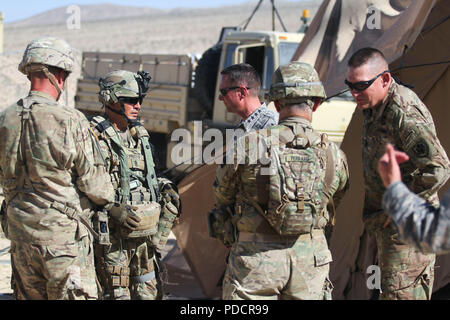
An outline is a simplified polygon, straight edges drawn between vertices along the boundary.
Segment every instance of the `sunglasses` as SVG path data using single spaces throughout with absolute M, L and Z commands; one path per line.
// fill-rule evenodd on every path
M 132 105 L 133 105 L 133 106 L 138 104 L 138 103 L 142 104 L 142 99 L 138 97 L 137 98 L 123 97 L 125 98 L 121 98 L 122 102 Z
M 386 70 L 376 76 L 372 79 L 367 81 L 363 81 L 355 82 L 354 83 L 350 82 L 346 79 L 345 78 L 345 83 L 351 90 L 362 91 L 366 90 L 367 88 L 371 86 L 376 79 L 385 73 L 387 73 L 390 71 Z
M 245 88 L 241 86 L 234 86 L 232 87 L 228 87 L 219 89 L 220 93 L 223 97 L 227 95 L 228 92 L 236 89 L 243 88 Z M 245 87 L 248 91 L 250 89 L 249 87 Z

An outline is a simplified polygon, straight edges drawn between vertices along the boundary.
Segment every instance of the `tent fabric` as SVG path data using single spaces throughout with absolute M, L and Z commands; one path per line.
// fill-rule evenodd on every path
M 214 206 L 214 196 L 212 187 L 215 176 L 217 165 L 203 165 L 191 173 L 178 184 L 178 188 L 182 204 L 182 212 L 180 216 L 180 223 L 173 228 L 173 232 L 177 240 L 177 244 L 196 278 L 206 297 L 211 298 L 216 298 L 221 296 L 221 279 L 225 270 L 225 261 L 228 252 L 222 243 L 213 238 L 209 237 L 206 215 Z
M 298 60 L 314 64 L 329 96 L 346 89 L 344 83 L 348 59 L 357 49 L 368 46 L 376 47 L 384 53 L 393 71 L 403 66 L 403 70 L 392 72 L 405 83 L 414 85 L 414 90 L 430 109 L 434 119 L 438 136 L 445 150 L 450 150 L 450 127 L 446 123 L 450 119 L 447 104 L 450 99 L 450 76 L 447 63 L 428 66 L 409 68 L 409 66 L 450 60 L 449 32 L 450 0 L 427 1 L 397 0 L 324 0 L 292 60 Z M 364 232 L 362 213 L 364 194 L 361 157 L 362 112 L 355 110 L 341 146 L 348 158 L 350 174 L 350 188 L 337 211 L 335 228 L 330 245 L 333 257 L 329 276 L 334 284 L 333 299 L 372 299 L 376 291 L 367 289 L 368 266 L 376 264 L 376 245 L 374 239 Z M 187 176 L 179 185 L 183 208 L 181 222 L 174 230 L 179 247 L 206 296 L 210 298 L 220 297 L 220 282 L 225 268 L 226 250 L 217 240 L 209 238 L 206 223 L 206 213 L 213 207 L 214 199 L 212 188 L 216 166 L 204 165 Z M 437 256 L 433 292 L 450 283 L 450 255 Z M 369 29 L 367 21 L 374 18 L 374 12 L 380 12 L 379 29 Z M 450 182 L 446 183 L 440 193 L 449 188 Z

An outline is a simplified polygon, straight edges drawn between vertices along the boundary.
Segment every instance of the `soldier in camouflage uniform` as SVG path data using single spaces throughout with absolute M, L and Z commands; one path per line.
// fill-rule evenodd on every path
M 142 102 L 149 88 L 149 82 L 151 78 L 146 71 L 135 73 L 123 70 L 116 70 L 109 73 L 99 81 L 100 90 L 99 99 L 105 107 L 105 115 L 94 117 L 91 121 L 91 127 L 99 139 L 104 158 L 115 189 L 115 203 L 109 214 L 109 232 L 110 242 L 96 245 L 96 255 L 97 271 L 103 290 L 103 299 L 120 299 L 153 300 L 162 298 L 162 284 L 159 276 L 157 259 L 169 236 L 173 224 L 178 215 L 180 202 L 175 185 L 166 179 L 156 177 L 155 168 L 149 134 L 137 120 Z
M 390 74 L 386 60 L 381 52 L 372 48 L 363 48 L 354 53 L 348 63 L 348 73 L 346 81 L 358 106 L 363 112 L 364 117 L 362 139 L 363 172 L 365 181 L 365 196 L 363 216 L 366 231 L 376 237 L 378 252 L 378 263 L 381 269 L 381 299 L 430 299 L 433 285 L 435 254 L 422 254 L 416 247 L 398 240 L 398 232 L 382 209 L 382 197 L 385 190 L 377 171 L 378 160 L 383 154 L 386 143 L 390 142 L 399 150 L 408 154 L 410 160 L 402 166 L 402 178 L 411 191 L 418 194 L 430 203 L 438 205 L 437 191 L 449 178 L 449 160 L 437 137 L 433 121 L 430 112 L 413 91 L 395 81 Z
M 11 261 L 13 276 L 12 285 L 15 299 L 97 299 L 97 292 L 90 218 L 97 205 L 103 206 L 113 204 L 113 188 L 106 172 L 94 139 L 89 130 L 89 124 L 83 114 L 74 109 L 57 103 L 65 84 L 65 80 L 73 70 L 73 51 L 64 40 L 48 37 L 33 40 L 26 49 L 18 69 L 27 76 L 31 83 L 30 94 L 0 113 L 0 184 L 3 188 L 5 200 L 6 235 L 11 241 Z
M 328 141 L 325 136 L 314 131 L 311 125 L 312 113 L 325 97 L 324 89 L 313 67 L 304 63 L 294 62 L 284 66 L 280 66 L 274 75 L 269 97 L 273 101 L 280 114 L 280 122 L 278 126 L 253 132 L 239 139 L 236 144 L 242 143 L 244 151 L 242 160 L 236 148 L 233 152 L 234 162 L 218 168 L 213 188 L 215 194 L 217 207 L 223 209 L 212 212 L 208 217 L 211 234 L 228 246 L 232 245 L 223 284 L 223 299 L 331 299 L 332 285 L 328 277 L 330 264 L 332 260 L 323 229 L 331 220 L 327 206 L 334 202 L 335 207 L 348 187 L 348 173 L 345 155 L 336 145 Z M 288 153 L 284 156 L 277 156 L 271 159 L 269 168 L 274 169 L 269 174 L 267 164 L 260 158 L 253 160 L 259 142 L 266 146 L 270 154 L 276 154 L 275 149 Z M 289 153 L 303 152 L 301 156 Z M 283 217 L 281 223 L 277 217 Z
M 241 120 L 236 127 L 236 129 L 242 129 L 246 133 L 255 130 L 264 128 L 278 124 L 278 114 L 267 107 L 265 103 L 261 103 L 258 95 L 261 82 L 256 70 L 250 64 L 237 64 L 227 67 L 221 71 L 221 80 L 219 88 L 220 93 L 219 100 L 223 101 L 228 111 L 236 114 L 240 116 Z
M 450 190 L 446 192 L 440 203 L 439 209 L 433 206 L 415 194 L 408 190 L 405 184 L 401 182 L 400 164 L 410 159 L 405 153 L 395 150 L 391 144 L 387 144 L 386 148 L 386 152 L 379 161 L 378 170 L 385 186 L 386 190 L 383 196 L 383 208 L 389 215 L 398 228 L 401 239 L 405 240 L 417 246 L 421 251 L 426 252 L 446 253 L 450 251 Z

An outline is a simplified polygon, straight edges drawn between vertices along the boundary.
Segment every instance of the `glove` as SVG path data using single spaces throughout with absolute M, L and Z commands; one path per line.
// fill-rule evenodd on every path
M 181 200 L 179 196 L 178 191 L 176 187 L 173 183 L 166 179 L 162 178 L 160 178 L 158 182 L 159 182 L 159 186 L 160 192 L 163 198 L 163 201 L 167 203 L 169 202 L 173 204 L 176 208 L 178 213 L 182 212 L 181 211 Z
M 125 227 L 133 231 L 138 227 L 141 220 L 141 218 L 135 214 L 134 210 L 133 212 L 134 207 L 130 206 L 131 205 L 115 203 L 109 212 L 111 217 L 121 226 Z
M 226 247 L 230 247 L 235 241 L 235 229 L 231 219 L 232 215 L 230 207 L 223 207 L 225 206 L 217 207 L 217 206 L 207 213 L 207 217 L 209 236 L 217 239 L 223 243 Z

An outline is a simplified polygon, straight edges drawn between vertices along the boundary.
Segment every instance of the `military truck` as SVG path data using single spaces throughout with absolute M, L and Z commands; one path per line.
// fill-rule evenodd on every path
M 181 177 L 195 168 L 192 164 L 180 164 L 179 159 L 174 159 L 171 150 L 180 141 L 171 141 L 171 133 L 178 128 L 186 128 L 192 131 L 200 124 L 203 130 L 207 128 L 218 128 L 223 130 L 234 126 L 239 120 L 235 114 L 227 112 L 224 104 L 219 99 L 220 70 L 232 64 L 245 62 L 255 67 L 262 79 L 261 97 L 264 101 L 264 94 L 269 90 L 273 74 L 278 66 L 289 62 L 303 38 L 304 33 L 294 33 L 270 31 L 242 31 L 238 28 L 228 27 L 223 29 L 218 43 L 206 51 L 198 61 L 194 55 L 138 54 L 94 52 L 84 52 L 82 56 L 82 78 L 78 80 L 75 107 L 88 115 L 104 113 L 97 97 L 98 90 L 98 78 L 115 69 L 124 69 L 132 71 L 147 70 L 152 76 L 150 92 L 143 102 L 140 117 L 141 122 L 151 135 L 151 140 L 157 151 L 157 161 L 161 169 L 174 168 L 170 174 Z M 356 106 L 350 97 L 332 99 L 324 103 L 315 113 L 313 123 L 314 128 L 329 135 L 330 140 L 340 143 Z M 187 140 L 180 143 L 192 143 Z

